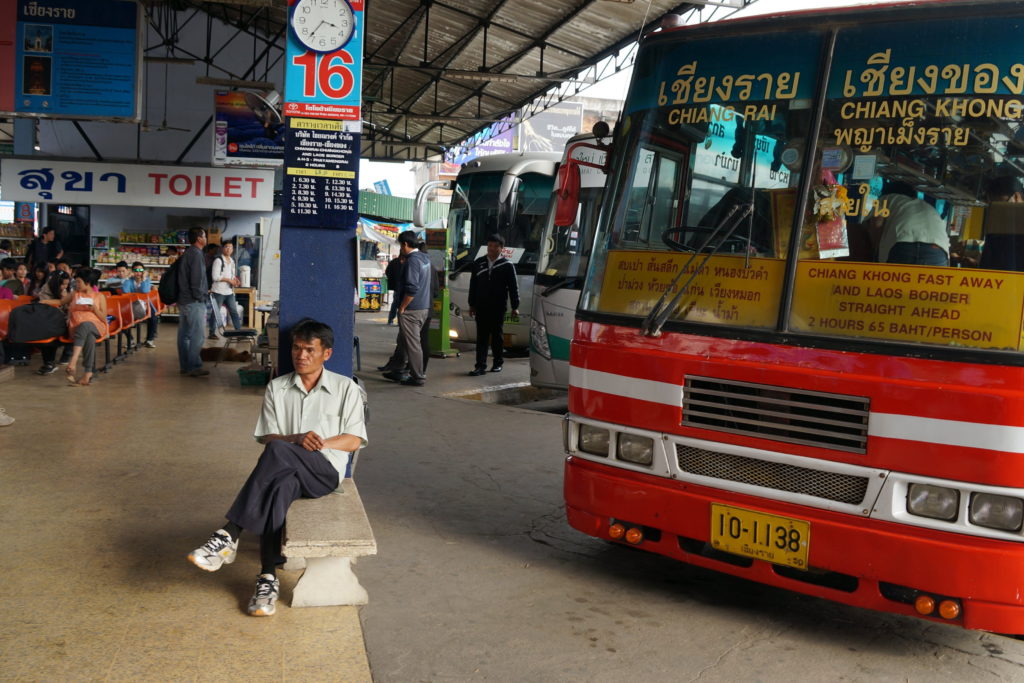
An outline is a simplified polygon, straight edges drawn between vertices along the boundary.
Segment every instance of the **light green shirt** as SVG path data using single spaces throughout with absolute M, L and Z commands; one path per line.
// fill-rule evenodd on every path
M 300 377 L 293 372 L 274 379 L 268 385 L 265 394 L 261 414 L 254 433 L 256 439 L 272 434 L 287 435 L 313 431 L 325 440 L 343 434 L 350 434 L 360 438 L 364 448 L 367 444 L 362 393 L 354 381 L 342 375 L 324 369 L 316 385 L 307 393 Z M 350 456 L 349 452 L 325 448 L 320 451 L 340 474 L 339 480 L 344 478 Z

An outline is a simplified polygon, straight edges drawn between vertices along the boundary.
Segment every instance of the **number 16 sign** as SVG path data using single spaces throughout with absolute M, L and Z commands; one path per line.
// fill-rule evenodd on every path
M 289 22 L 285 87 L 285 114 L 289 116 L 302 116 L 360 121 L 360 111 L 363 16 L 364 0 L 289 0 Z

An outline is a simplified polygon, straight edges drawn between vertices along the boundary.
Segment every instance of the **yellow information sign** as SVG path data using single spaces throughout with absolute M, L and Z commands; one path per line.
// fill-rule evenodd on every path
M 884 264 L 804 261 L 799 263 L 790 325 L 793 330 L 823 334 L 992 349 L 1019 349 L 1021 344 L 1022 306 L 1024 299 L 1024 273 Z
M 716 255 L 711 257 L 691 283 L 671 319 L 755 327 L 775 327 L 784 273 L 784 260 L 751 257 L 748 269 L 743 256 Z M 647 315 L 691 258 L 692 254 L 622 250 L 609 252 L 598 307 L 600 311 L 632 315 Z M 705 258 L 699 254 L 688 267 L 694 271 Z M 684 285 L 690 276 L 689 272 L 679 279 L 677 287 Z

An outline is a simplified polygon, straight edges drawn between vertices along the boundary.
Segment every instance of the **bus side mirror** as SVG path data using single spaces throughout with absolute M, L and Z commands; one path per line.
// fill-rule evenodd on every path
M 443 189 L 454 190 L 454 181 L 443 180 L 427 181 L 420 187 L 414 200 L 413 215 L 413 226 L 419 228 L 423 228 L 427 226 L 426 211 L 427 198 L 434 189 Z
M 557 177 L 556 204 L 554 223 L 556 227 L 567 227 L 573 225 L 577 218 L 580 200 L 581 175 L 579 166 L 571 159 L 567 159 L 565 163 L 559 168 Z

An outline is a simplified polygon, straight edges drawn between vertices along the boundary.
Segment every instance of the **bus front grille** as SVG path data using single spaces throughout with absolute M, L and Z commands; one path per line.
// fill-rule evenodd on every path
M 752 436 L 784 442 L 815 446 L 859 453 L 865 453 L 868 428 L 869 398 L 850 396 L 728 380 L 687 376 L 685 382 L 682 425 Z
M 676 451 L 679 468 L 685 472 L 704 477 L 734 482 L 803 495 L 854 505 L 860 504 L 864 499 L 868 489 L 868 478 L 860 476 L 820 470 L 713 451 L 677 444 Z

